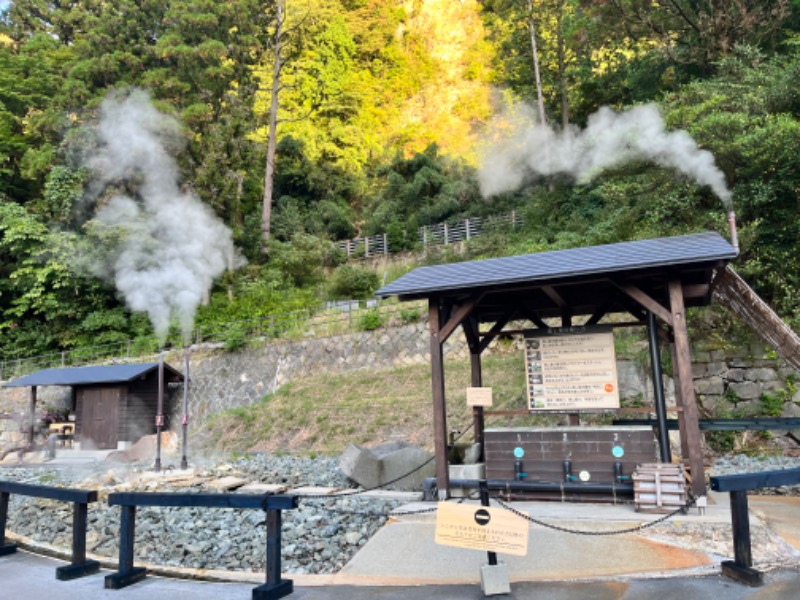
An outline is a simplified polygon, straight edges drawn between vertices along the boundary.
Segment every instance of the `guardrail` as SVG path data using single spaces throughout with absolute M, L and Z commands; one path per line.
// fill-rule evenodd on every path
M 752 568 L 752 558 L 747 491 L 752 490 L 796 484 L 800 483 L 800 469 L 783 470 L 710 477 L 711 490 L 730 493 L 730 501 L 733 533 L 734 561 L 723 561 L 722 566 L 722 574 L 750 586 L 759 586 L 763 584 L 763 572 Z
M 72 552 L 70 565 L 56 568 L 56 577 L 60 580 L 68 580 L 96 573 L 100 567 L 99 561 L 86 560 L 86 543 L 88 504 L 96 502 L 98 498 L 97 491 L 65 488 L 60 488 L 4 481 L 0 481 L 0 556 L 16 553 L 16 544 L 6 544 L 5 535 L 9 504 L 11 494 L 15 494 L 55 500 L 73 503 Z
M 266 511 L 266 584 L 253 589 L 252 596 L 253 600 L 276 600 L 292 593 L 294 583 L 289 579 L 281 579 L 281 511 L 298 508 L 298 496 L 283 495 L 154 493 L 145 492 L 109 493 L 108 505 L 121 507 L 119 562 L 118 572 L 105 576 L 105 589 L 119 589 L 140 581 L 147 576 L 144 568 L 134 566 L 135 521 L 137 506 L 260 509 Z

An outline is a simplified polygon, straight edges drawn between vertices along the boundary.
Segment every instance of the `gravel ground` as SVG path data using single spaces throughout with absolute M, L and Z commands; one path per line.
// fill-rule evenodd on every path
M 152 491 L 219 492 L 208 484 L 222 477 L 234 476 L 253 482 L 281 484 L 291 487 L 315 486 L 349 490 L 358 489 L 341 473 L 336 459 L 261 454 L 195 468 L 194 478 L 169 482 L 168 472 L 162 481 L 153 477 L 150 463 L 119 466 L 102 464 L 92 468 L 15 467 L 7 465 L 0 470 L 0 478 L 35 484 L 99 489 L 101 501 L 113 491 Z M 263 571 L 265 567 L 265 540 L 264 515 L 261 511 L 229 509 L 159 508 L 138 508 L 136 528 L 136 561 L 178 567 Z M 334 573 L 341 569 L 387 520 L 389 512 L 401 504 L 400 500 L 388 498 L 370 498 L 353 495 L 339 498 L 302 497 L 299 509 L 283 512 L 282 541 L 282 570 L 287 573 Z M 67 550 L 71 547 L 72 507 L 65 503 L 12 495 L 7 530 Z M 86 550 L 101 556 L 116 558 L 118 550 L 119 509 L 102 501 L 90 506 Z M 736 455 L 717 458 L 709 471 L 710 476 L 795 468 L 800 468 L 800 457 L 755 457 Z M 761 494 L 800 495 L 800 486 L 761 490 Z
M 264 571 L 266 556 L 264 512 L 254 510 L 142 507 L 137 510 L 135 550 L 137 561 L 168 566 L 255 571 Z M 30 468 L 6 467 L 0 473 L 3 479 L 43 485 L 59 485 L 99 490 L 101 500 L 114 491 L 151 491 L 220 492 L 207 484 L 216 479 L 233 476 L 255 482 L 287 485 L 291 487 L 312 486 L 353 489 L 353 484 L 339 471 L 337 460 L 324 458 L 308 459 L 291 456 L 258 455 L 195 469 L 195 477 L 183 482 L 153 479 L 149 465 L 117 467 L 101 465 L 91 470 L 40 467 Z M 282 570 L 287 573 L 334 573 L 341 569 L 386 521 L 390 511 L 401 504 L 400 500 L 369 498 L 353 495 L 340 498 L 301 497 L 299 509 L 282 512 Z M 71 504 L 12 495 L 7 530 L 43 543 L 66 549 L 71 545 Z M 118 550 L 119 510 L 102 501 L 90 506 L 86 549 L 91 553 L 111 558 L 116 557 Z

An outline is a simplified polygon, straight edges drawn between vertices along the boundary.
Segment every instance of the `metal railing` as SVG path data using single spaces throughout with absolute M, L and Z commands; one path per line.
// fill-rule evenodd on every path
M 453 244 L 468 241 L 493 229 L 502 228 L 515 228 L 523 225 L 523 218 L 515 211 L 508 213 L 485 218 L 477 217 L 437 224 L 418 227 L 417 243 L 425 249 L 431 246 Z M 387 234 L 383 233 L 377 235 L 361 237 L 339 242 L 339 247 L 349 258 L 355 256 L 372 257 L 382 255 L 387 255 L 398 249 L 391 249 Z

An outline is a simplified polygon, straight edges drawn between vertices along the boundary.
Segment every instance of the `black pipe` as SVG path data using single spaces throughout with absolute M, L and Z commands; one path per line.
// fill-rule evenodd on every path
M 564 476 L 564 481 L 567 482 L 577 481 L 577 479 L 572 473 L 572 463 L 570 459 L 565 459 L 562 463 L 562 468 Z
M 671 464 L 672 460 L 667 425 L 666 405 L 663 386 L 663 376 L 660 357 L 660 349 L 655 316 L 652 311 L 647 311 L 647 323 L 652 375 L 654 387 L 656 413 L 658 425 L 658 435 L 660 459 L 662 463 Z
M 519 481 L 509 480 L 487 480 L 486 485 L 489 490 L 528 492 L 596 493 L 611 493 L 616 495 L 633 494 L 633 483 L 621 482 L 623 483 L 606 482 L 602 483 L 574 482 Z M 471 479 L 450 479 L 450 488 L 475 489 L 480 489 L 481 480 Z M 433 500 L 433 489 L 436 484 L 436 478 L 426 478 L 423 483 L 423 500 L 428 501 Z

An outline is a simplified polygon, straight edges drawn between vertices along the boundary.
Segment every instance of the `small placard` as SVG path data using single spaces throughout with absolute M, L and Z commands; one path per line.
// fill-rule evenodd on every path
M 529 526 L 525 519 L 502 508 L 491 508 L 478 505 L 458 504 L 443 502 L 438 504 L 435 534 L 436 544 L 522 556 L 527 555 Z
M 492 387 L 466 387 L 467 406 L 475 406 L 488 407 L 492 406 L 493 401 L 492 394 Z

